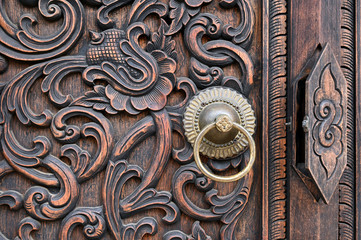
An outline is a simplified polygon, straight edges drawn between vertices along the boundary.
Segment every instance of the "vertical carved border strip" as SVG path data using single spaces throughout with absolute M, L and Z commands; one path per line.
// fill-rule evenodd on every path
M 269 45 L 268 41 L 263 41 L 263 45 L 262 68 L 263 79 L 262 84 L 262 103 L 263 107 L 262 116 L 262 122 L 265 124 L 262 124 L 262 146 L 268 146 L 268 137 L 264 134 L 268 132 L 268 83 L 269 64 L 268 60 L 269 50 Z M 262 239 L 268 239 L 268 234 L 269 230 L 268 225 L 268 147 L 263 147 L 262 152 L 262 187 L 263 185 L 262 194 Z M 269 0 L 263 0 L 262 5 L 263 3 L 262 22 L 262 27 L 263 39 L 269 39 L 269 24 L 268 20 L 269 12 Z
M 355 92 L 358 93 L 355 95 L 356 101 L 356 105 L 355 103 L 356 108 L 355 119 L 357 119 L 356 124 L 356 139 L 355 149 L 357 149 L 356 153 L 356 157 L 357 161 L 355 162 L 356 168 L 356 176 L 358 176 L 356 179 L 355 208 L 355 217 L 356 215 L 355 224 L 355 232 L 356 234 L 355 239 L 361 239 L 361 178 L 361 151 L 358 149 L 361 149 L 361 103 L 361 71 L 360 67 L 356 67 L 356 79 L 355 77 L 356 88 Z M 355 53 L 355 66 L 361 66 L 361 51 L 360 53 L 361 45 L 361 0 L 355 0 L 355 28 L 356 32 Z
M 341 67 L 347 82 L 347 149 L 347 164 L 340 182 L 339 193 L 339 239 L 354 239 L 354 235 L 355 231 L 354 227 L 355 201 L 354 203 L 355 195 L 355 117 L 355 56 L 355 0 L 342 0 L 341 11 Z
M 265 147 L 263 159 L 264 169 L 263 175 L 264 197 L 263 201 L 264 205 L 263 220 L 264 225 L 263 236 L 264 239 L 286 239 L 286 182 L 287 178 L 286 173 L 286 95 L 286 85 L 287 73 L 286 69 L 287 47 L 287 8 L 285 0 L 264 0 L 264 23 L 263 27 L 264 33 L 264 39 L 269 39 L 269 41 L 264 41 L 264 84 L 263 88 L 264 98 L 263 97 L 264 105 L 263 119 L 267 126 L 264 130 L 264 145 Z

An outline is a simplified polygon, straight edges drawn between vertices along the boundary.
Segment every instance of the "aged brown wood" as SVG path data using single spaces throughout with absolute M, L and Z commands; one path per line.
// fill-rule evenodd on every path
M 291 9 L 292 9 L 290 24 L 292 29 L 292 36 L 304 35 L 309 37 L 292 38 L 290 44 L 290 68 L 289 75 L 292 80 L 296 80 L 296 76 L 300 73 L 302 68 L 311 57 L 318 44 L 325 41 L 329 42 L 338 60 L 340 55 L 340 28 L 335 28 L 331 29 L 327 28 L 328 24 L 328 14 L 332 14 L 336 17 L 331 21 L 339 21 L 341 8 L 340 1 L 333 6 L 327 8 L 323 5 L 327 1 L 309 1 L 292 1 Z M 306 238 L 321 239 L 336 239 L 338 235 L 338 221 L 334 220 L 332 221 L 324 219 L 338 219 L 338 201 L 339 193 L 336 191 L 328 205 L 320 203 L 313 199 L 312 195 L 294 171 L 290 171 L 289 183 L 292 188 L 298 191 L 289 191 L 290 239 Z M 298 9 L 302 9 L 306 12 L 314 14 L 298 14 Z M 336 22 L 335 25 L 340 25 L 340 22 Z
M 356 99 L 357 93 L 356 87 L 358 86 L 356 74 L 357 66 L 356 56 L 357 50 L 356 38 L 357 26 L 357 9 L 360 5 L 355 1 L 342 1 L 341 20 L 341 45 L 342 49 L 341 62 L 341 67 L 344 73 L 347 83 L 347 141 L 348 147 L 347 154 L 347 164 L 340 182 L 339 217 L 339 235 L 350 238 L 357 237 L 357 226 L 356 221 L 357 215 L 356 186 L 356 182 L 358 174 L 356 174 L 357 169 L 356 165 L 357 165 L 357 142 L 356 135 L 358 131 L 356 125 L 357 121 L 356 112 L 356 103 L 359 103 Z
M 263 19 L 264 17 L 263 30 L 264 37 L 263 46 L 263 113 L 262 142 L 264 147 L 263 156 L 263 198 L 262 223 L 264 231 L 262 235 L 264 239 L 286 239 L 287 219 L 286 205 L 287 195 L 286 143 L 286 117 L 287 57 L 287 15 L 289 6 L 285 0 L 268 1 L 264 2 Z
M 355 223 L 355 228 L 353 229 L 356 233 L 355 234 L 356 239 L 361 239 L 361 217 L 360 213 L 361 209 L 361 178 L 359 177 L 361 173 L 361 162 L 356 160 L 361 158 L 361 151 L 359 150 L 361 145 L 361 140 L 360 121 L 355 121 L 355 127 L 356 131 L 355 136 L 355 173 L 355 197 L 354 201 Z M 360 50 L 361 38 L 361 22 L 360 13 L 361 1 L 357 0 L 355 4 L 355 27 L 353 28 L 355 32 L 355 66 L 359 66 L 361 62 L 361 54 Z M 361 91 L 361 72 L 359 67 L 355 67 L 355 118 L 356 120 L 361 118 L 361 104 L 359 104 L 361 99 L 360 93 Z
M 292 145 L 290 153 L 292 160 L 292 164 L 296 171 L 317 200 L 321 198 L 328 204 L 335 190 L 346 167 L 347 161 L 347 144 L 346 137 L 347 127 L 346 123 L 347 109 L 346 80 L 329 44 L 327 42 L 323 47 L 319 45 L 312 57 L 307 61 L 306 65 L 293 83 L 292 96 L 290 135 L 292 136 Z
M 230 87 L 244 94 L 256 109 L 258 119 L 261 115 L 260 100 L 260 87 L 261 37 L 260 2 L 244 0 L 210 1 L 103 1 L 99 0 L 75 1 L 28 1 L 10 2 L 1 1 L 0 20 L 0 38 L 2 85 L 0 113 L 2 154 L 1 169 L 1 205 L 9 205 L 14 212 L 2 207 L 7 217 L 0 220 L 1 238 L 38 239 L 159 239 L 163 236 L 167 239 L 222 239 L 259 238 L 262 227 L 259 223 L 261 208 L 260 176 L 254 185 L 254 172 L 235 184 L 217 184 L 205 178 L 193 164 L 192 150 L 183 133 L 182 116 L 186 102 L 200 89 L 217 85 Z M 247 155 L 230 160 L 209 162 L 213 170 L 236 171 L 244 166 Z M 36 18 L 25 14 L 30 11 L 40 22 L 33 31 L 30 23 Z M 253 171 L 259 172 L 262 163 L 258 161 Z M 260 127 L 255 139 L 260 140 Z M 10 228 L 7 220 L 14 224 Z
M 291 171 L 290 185 L 298 191 L 290 191 L 290 213 L 291 221 L 290 238 L 309 237 L 316 239 L 354 239 L 356 230 L 355 225 L 355 198 L 354 191 L 356 175 L 355 174 L 354 161 L 355 142 L 353 136 L 355 132 L 354 123 L 355 116 L 354 111 L 354 85 L 355 83 L 354 72 L 355 67 L 353 54 L 355 50 L 354 38 L 355 24 L 353 20 L 355 16 L 353 12 L 356 6 L 354 1 L 342 1 L 331 4 L 327 1 L 292 1 L 292 17 L 291 22 L 293 35 L 297 35 L 302 34 L 309 37 L 305 38 L 292 38 L 290 54 L 291 67 L 290 74 L 291 81 L 295 81 L 302 68 L 301 64 L 304 64 L 311 58 L 313 50 L 318 43 L 322 44 L 329 42 L 331 48 L 334 52 L 344 74 L 347 82 L 340 87 L 347 87 L 347 92 L 342 92 L 347 98 L 347 116 L 347 125 L 346 138 L 343 143 L 347 145 L 347 164 L 339 185 L 339 191 L 335 192 L 328 205 L 321 204 L 314 201 L 310 201 L 306 196 L 310 192 L 305 191 L 305 185 L 301 186 Z M 300 14 L 296 15 L 296 12 L 299 7 L 312 14 Z M 329 219 L 338 219 L 338 221 L 333 221 Z M 293 121 L 302 121 L 301 118 Z M 297 227 L 293 225 L 297 223 Z
M 360 0 L 120 0 L 0 0 L 0 239 L 226 239 L 360 239 L 360 123 L 360 49 Z M 194 164 L 192 148 L 185 138 L 182 121 L 185 107 L 195 93 L 212 86 L 230 87 L 244 95 L 255 110 L 257 126 L 254 136 L 258 155 L 253 171 L 236 183 L 216 183 L 205 177 Z M 331 97 L 340 94 L 342 105 L 347 105 L 347 111 L 336 110 L 335 114 L 344 122 L 341 143 L 348 148 L 341 160 L 336 149 L 329 149 L 328 155 L 337 157 L 318 160 L 323 166 L 311 166 L 312 180 L 293 166 L 294 155 L 302 157 L 305 153 L 298 138 L 292 138 L 294 125 L 301 126 L 303 118 L 295 117 L 293 86 L 302 70 L 306 79 L 315 63 L 322 65 L 316 75 L 337 79 L 334 90 L 326 84 Z M 202 158 L 210 169 L 220 175 L 233 175 L 247 163 L 249 154 L 246 150 L 240 157 L 223 160 Z M 297 109 L 306 108 L 305 102 L 317 105 L 319 83 L 304 89 Z M 327 44 L 335 55 L 335 60 L 342 71 L 335 73 L 333 64 L 327 73 L 329 57 L 318 59 L 321 50 L 312 58 L 317 46 Z M 315 149 L 322 139 L 317 134 L 310 136 L 309 149 Z M 324 171 L 334 184 L 328 186 L 319 177 Z M 327 203 L 316 200 L 326 188 L 329 192 L 323 196 Z M 312 122 L 312 127 L 323 121 L 319 119 Z M 345 167 L 334 162 L 347 162 Z M 313 106 L 308 106 L 309 114 L 313 112 Z M 317 154 L 307 160 L 318 158 Z M 346 81 L 340 84 L 343 75 Z M 312 64 L 304 69 L 307 62 Z
M 361 119 L 361 104 L 359 104 L 361 99 L 361 95 L 356 93 L 361 93 L 361 72 L 360 68 L 355 67 L 355 120 L 355 130 L 356 128 L 355 137 L 355 169 L 354 173 L 356 177 L 355 176 L 355 180 L 354 207 L 355 218 L 354 230 L 356 239 L 361 239 L 361 217 L 360 213 L 361 209 L 361 178 L 359 177 L 361 174 L 361 161 L 357 160 L 361 158 L 361 151 L 359 150 L 361 147 L 361 134 L 360 127 L 361 127 L 359 119 Z M 354 29 L 355 33 L 355 66 L 359 66 L 361 62 L 361 53 L 360 49 L 361 43 L 361 18 L 360 11 L 355 11 L 355 25 Z M 360 9 L 361 1 L 357 0 L 355 3 L 355 10 Z

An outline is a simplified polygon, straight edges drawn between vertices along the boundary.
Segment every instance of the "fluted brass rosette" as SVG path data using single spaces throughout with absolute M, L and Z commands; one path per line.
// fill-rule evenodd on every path
M 214 123 L 219 116 L 228 116 L 231 122 L 239 125 L 243 128 L 251 135 L 255 132 L 256 120 L 254 112 L 251 106 L 245 97 L 239 93 L 229 88 L 223 87 L 211 87 L 200 92 L 190 100 L 186 109 L 183 120 L 185 132 L 185 135 L 193 147 L 197 137 L 204 127 Z M 215 159 L 224 159 L 236 156 L 243 152 L 249 145 L 249 141 L 243 132 L 234 127 L 224 132 L 219 130 L 220 125 L 209 130 L 200 143 L 199 150 L 202 154 Z M 227 122 L 219 123 L 222 124 L 227 128 Z

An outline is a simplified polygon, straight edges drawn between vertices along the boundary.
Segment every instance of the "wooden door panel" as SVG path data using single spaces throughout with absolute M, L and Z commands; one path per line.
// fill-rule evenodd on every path
M 355 13 L 360 5 L 355 1 L 336 1 L 332 3 L 323 0 L 318 2 L 310 1 L 295 1 L 291 2 L 290 24 L 293 34 L 289 42 L 289 68 L 289 90 L 293 87 L 299 75 L 312 57 L 319 44 L 325 49 L 326 43 L 335 56 L 334 60 L 326 60 L 336 66 L 339 65 L 345 78 L 345 83 L 341 76 L 337 87 L 348 89 L 338 91 L 346 102 L 342 106 L 347 106 L 347 110 L 334 111 L 346 121 L 346 129 L 341 126 L 342 133 L 346 135 L 341 142 L 348 149 L 341 152 L 347 156 L 347 162 L 340 180 L 336 182 L 336 187 L 327 204 L 311 195 L 312 190 L 297 177 L 295 171 L 289 170 L 289 185 L 298 190 L 289 192 L 289 206 L 290 212 L 289 237 L 295 239 L 304 238 L 325 239 L 357 239 L 356 232 L 358 235 L 356 217 L 357 200 L 355 197 L 356 185 L 354 181 L 360 177 L 355 172 L 358 161 L 355 157 L 355 120 L 355 105 L 360 103 L 353 101 L 356 94 L 355 89 L 359 81 L 355 74 L 356 72 L 355 57 L 358 50 L 355 40 L 357 35 L 355 19 Z M 337 160 L 337 167 L 343 170 L 344 164 L 341 155 Z M 302 9 L 310 14 L 299 14 L 298 9 Z M 317 162 L 317 158 L 311 158 L 305 161 Z M 294 37 L 302 34 L 309 37 Z M 338 76 L 334 69 L 333 78 Z M 314 63 L 321 63 L 321 60 Z M 329 88 L 333 84 L 328 84 Z M 289 112 L 291 108 L 289 104 Z
M 359 132 L 358 118 L 359 114 L 360 71 L 357 67 L 360 59 L 360 0 L 292 0 L 19 0 L 9 1 L 1 0 L 0 8 L 0 239 L 200 239 L 358 239 L 360 233 L 359 208 Z M 188 141 L 184 129 L 183 114 L 192 97 L 212 87 L 230 88 L 243 95 L 253 108 L 256 118 L 255 140 L 257 157 L 251 172 L 239 181 L 228 183 L 215 182 L 204 176 L 194 161 L 192 145 Z M 322 94 L 343 107 L 334 113 L 340 121 L 332 124 L 341 131 L 335 149 L 323 147 L 323 153 L 314 150 L 322 138 L 303 132 L 307 125 L 304 114 L 312 116 L 311 126 L 325 123 L 315 111 L 320 86 L 326 89 Z M 248 149 L 235 158 L 216 160 L 202 156 L 202 160 L 214 173 L 224 176 L 237 173 L 249 162 L 250 154 Z M 343 158 L 319 157 L 326 152 Z M 330 72 L 324 71 L 332 61 Z M 326 172 L 337 172 L 324 178 Z
M 191 145 L 185 139 L 182 123 L 182 115 L 186 104 L 195 93 L 210 86 L 223 86 L 235 89 L 248 99 L 256 113 L 257 127 L 254 137 L 257 144 L 257 153 L 261 153 L 262 97 L 261 59 L 262 55 L 262 6 L 260 1 L 149 1 L 110 1 L 89 0 L 85 1 L 39 1 L 39 8 L 36 1 L 9 1 L 1 3 L 0 35 L 2 96 L 1 105 L 2 149 L 0 202 L 2 203 L 0 225 L 2 238 L 69 239 L 261 239 L 262 189 L 261 154 L 257 154 L 257 160 L 252 172 L 237 183 L 216 183 L 204 177 L 193 162 Z M 212 167 L 225 169 L 224 174 L 234 173 L 247 162 L 248 152 L 239 157 L 221 162 L 213 161 Z M 25 14 L 32 14 L 40 21 L 32 27 L 31 18 Z

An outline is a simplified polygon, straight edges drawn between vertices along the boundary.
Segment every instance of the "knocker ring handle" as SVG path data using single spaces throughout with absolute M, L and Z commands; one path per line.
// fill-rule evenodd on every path
M 215 181 L 222 182 L 230 182 L 239 180 L 243 177 L 251 170 L 253 165 L 255 161 L 256 153 L 255 141 L 249 132 L 243 127 L 239 124 L 231 121 L 231 119 L 226 115 L 222 115 L 217 118 L 215 122 L 209 124 L 203 128 L 196 138 L 193 149 L 194 153 L 194 157 L 196 164 L 202 173 L 209 178 Z M 202 141 L 204 137 L 210 130 L 216 128 L 222 132 L 227 132 L 234 128 L 241 132 L 245 136 L 247 140 L 249 145 L 250 157 L 249 161 L 246 167 L 241 171 L 236 174 L 229 176 L 223 176 L 217 175 L 213 173 L 206 168 L 201 161 L 200 156 L 200 146 Z

